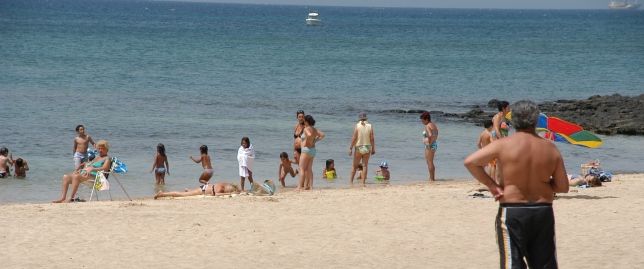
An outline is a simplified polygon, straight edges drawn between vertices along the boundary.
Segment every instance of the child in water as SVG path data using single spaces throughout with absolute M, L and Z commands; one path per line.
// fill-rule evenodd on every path
M 361 175 L 363 171 L 363 167 L 362 163 L 359 163 L 356 168 L 356 174 L 355 174 L 357 178 L 361 178 Z
M 386 160 L 385 160 L 381 162 L 379 166 L 380 167 L 376 172 L 376 179 L 378 180 L 382 180 L 389 181 L 390 179 L 390 172 L 388 169 L 388 164 Z
M 165 146 L 160 142 L 157 146 L 157 152 L 155 156 L 151 172 L 154 171 L 156 183 L 158 185 L 165 185 L 165 175 L 168 174 L 169 176 L 169 165 L 167 157 L 165 153 Z
M 14 162 L 12 158 L 11 154 L 7 153 L 10 151 L 5 147 L 1 147 L 3 148 L 0 148 L 0 178 L 4 178 L 10 176 L 10 169 Z
M 212 170 L 211 160 L 208 154 L 208 148 L 205 144 L 200 147 L 200 151 L 201 155 L 200 158 L 194 158 L 190 155 L 190 159 L 194 161 L 196 163 L 201 163 L 204 170 L 200 176 L 199 181 L 201 184 L 202 192 L 206 192 L 205 191 L 208 185 L 208 183 L 211 178 L 213 174 L 213 168 Z
M 237 156 L 239 164 L 240 186 L 242 191 L 244 190 L 245 178 L 248 178 L 251 186 L 253 182 L 252 173 L 252 169 L 253 163 L 255 156 L 255 152 L 253 147 L 248 137 L 243 137 L 241 140 L 241 145 L 238 150 L 238 154 Z
M 29 167 L 27 161 L 21 158 L 17 158 L 14 163 L 14 176 L 17 177 L 22 178 L 26 177 L 26 171 L 30 170 L 29 169 Z
M 278 177 L 282 187 L 285 187 L 285 179 L 286 175 L 290 174 L 292 176 L 290 177 L 295 177 L 296 174 L 298 174 L 298 171 L 294 171 L 293 166 L 292 168 L 292 163 L 296 163 L 295 162 L 294 160 L 289 160 L 289 156 L 286 152 L 282 152 L 280 155 L 280 164 L 278 170 Z
M 328 180 L 332 180 L 337 178 L 337 174 L 335 169 L 334 166 L 334 160 L 332 159 L 327 159 L 325 168 L 323 170 L 323 178 Z

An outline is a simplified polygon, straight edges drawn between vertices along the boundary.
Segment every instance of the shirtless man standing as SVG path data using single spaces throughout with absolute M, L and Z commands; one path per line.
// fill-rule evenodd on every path
M 514 135 L 496 141 L 465 158 L 464 165 L 477 180 L 486 185 L 500 205 L 496 219 L 497 242 L 499 247 L 501 268 L 525 268 L 524 256 L 530 268 L 557 268 L 554 215 L 552 205 L 555 193 L 566 193 L 569 189 L 566 172 L 561 154 L 553 143 L 538 136 L 535 130 L 539 113 L 537 105 L 530 101 L 520 101 L 513 105 L 512 122 L 517 131 Z M 500 185 L 484 172 L 484 167 L 494 158 L 504 165 L 499 168 L 504 179 L 504 184 Z
M 76 128 L 77 136 L 74 140 L 73 153 L 73 158 L 75 167 L 75 171 L 79 169 L 81 164 L 82 163 L 87 161 L 87 153 L 89 142 L 95 147 L 95 143 L 91 137 L 85 133 L 85 127 L 82 125 L 78 125 Z

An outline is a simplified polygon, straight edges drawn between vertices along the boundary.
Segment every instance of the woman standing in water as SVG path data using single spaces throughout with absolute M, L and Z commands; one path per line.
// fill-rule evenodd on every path
M 294 160 L 296 164 L 299 164 L 299 161 L 301 153 L 301 141 L 300 137 L 305 127 L 304 122 L 304 120 L 305 114 L 303 110 L 299 110 L 296 112 L 296 116 L 298 121 L 295 126 L 294 129 L 294 135 L 293 133 L 294 140 L 294 145 L 293 143 L 294 149 Z
M 435 172 L 434 157 L 437 150 L 437 146 L 438 130 L 437 126 L 431 121 L 431 117 L 430 113 L 426 111 L 421 114 L 420 117 L 421 121 L 424 126 L 423 137 L 424 148 L 424 152 L 430 176 L 429 181 L 431 182 L 435 181 Z
M 300 136 L 301 142 L 301 149 L 302 153 L 299 160 L 300 178 L 297 190 L 309 190 L 312 188 L 313 176 L 312 164 L 316 154 L 316 147 L 315 149 L 316 142 L 320 141 L 326 137 L 324 133 L 315 128 L 315 119 L 310 115 L 306 115 L 304 118 L 304 124 L 305 128 Z
M 354 157 L 350 176 L 350 183 L 353 184 L 354 177 L 356 173 L 357 166 L 362 163 L 363 169 L 360 178 L 362 185 L 365 186 L 368 172 L 368 165 L 371 155 L 375 154 L 375 143 L 374 132 L 371 124 L 367 120 L 367 114 L 364 112 L 360 112 L 358 116 L 359 121 L 355 126 L 351 142 L 349 146 L 349 155 Z

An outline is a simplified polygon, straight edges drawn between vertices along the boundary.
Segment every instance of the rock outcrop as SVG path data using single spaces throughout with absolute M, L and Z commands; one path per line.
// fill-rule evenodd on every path
M 584 100 L 559 100 L 552 102 L 546 102 L 539 104 L 541 111 L 547 115 L 557 117 L 581 125 L 585 129 L 599 134 L 612 135 L 616 134 L 631 135 L 644 135 L 644 94 L 637 96 L 622 96 L 618 94 L 604 96 L 596 95 Z M 469 122 L 480 124 L 487 119 L 491 119 L 496 112 L 496 103 L 499 101 L 494 99 L 489 101 L 486 108 L 477 107 L 466 113 L 458 114 L 445 114 L 444 116 L 450 118 L 456 118 Z

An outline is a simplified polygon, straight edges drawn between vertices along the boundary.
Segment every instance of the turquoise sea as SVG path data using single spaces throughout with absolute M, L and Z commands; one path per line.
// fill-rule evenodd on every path
M 113 145 L 109 153 L 127 162 L 131 172 L 120 178 L 133 197 L 150 197 L 156 190 L 149 172 L 157 143 L 165 143 L 172 170 L 165 189 L 174 190 L 196 186 L 201 167 L 187 158 L 198 155 L 200 144 L 209 145 L 215 172 L 214 181 L 238 182 L 236 152 L 242 136 L 249 136 L 257 152 L 255 179 L 276 179 L 279 153 L 285 151 L 292 155 L 292 130 L 297 110 L 302 109 L 316 118 L 318 126 L 328 137 L 317 145 L 315 188 L 347 187 L 350 159 L 346 151 L 358 112 L 366 111 L 375 129 L 377 152 L 369 167 L 372 174 L 380 160 L 388 159 L 394 185 L 427 179 L 418 115 L 385 112 L 394 109 L 420 109 L 449 112 L 464 112 L 493 98 L 515 101 L 526 98 L 541 101 L 584 98 L 598 94 L 644 94 L 644 12 L 620 12 L 605 10 L 499 10 L 314 7 L 321 15 L 323 26 L 307 27 L 304 21 L 309 7 L 136 1 L 26 0 L 0 0 L 0 146 L 7 146 L 15 156 L 28 159 L 31 169 L 27 179 L 0 179 L 0 202 L 48 202 L 58 197 L 62 175 L 73 168 L 72 149 L 75 125 L 83 123 L 94 140 L 106 139 Z M 603 148 L 595 149 L 559 144 L 569 172 L 578 172 L 580 163 L 598 158 L 606 170 L 625 172 L 644 172 L 644 137 L 607 136 Z M 473 150 L 481 127 L 437 117 L 441 137 L 436 160 L 438 179 L 470 179 L 461 162 Z M 340 178 L 332 184 L 320 179 L 324 159 L 335 159 Z M 122 199 L 122 193 L 116 188 L 112 195 Z M 297 180 L 288 178 L 287 185 L 293 186 Z M 88 188 L 81 188 L 84 197 Z

